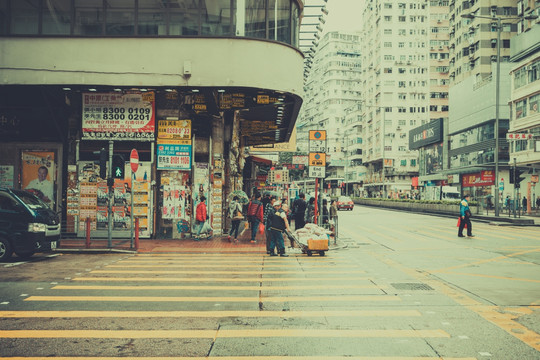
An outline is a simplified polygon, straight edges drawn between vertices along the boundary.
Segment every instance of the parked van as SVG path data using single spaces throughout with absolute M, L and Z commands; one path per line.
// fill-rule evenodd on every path
M 37 197 L 27 191 L 3 188 L 0 188 L 0 262 L 9 259 L 14 251 L 20 258 L 27 258 L 38 252 L 54 250 L 58 245 L 60 237 L 60 225 L 59 216 Z

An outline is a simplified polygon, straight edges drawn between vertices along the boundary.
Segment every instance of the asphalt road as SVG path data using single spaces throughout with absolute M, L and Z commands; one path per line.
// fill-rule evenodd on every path
M 474 238 L 458 238 L 455 219 L 360 207 L 351 212 L 340 211 L 340 249 L 310 257 L 291 250 L 289 258 L 271 257 L 257 253 L 216 253 L 211 251 L 144 254 L 85 254 L 37 255 L 29 262 L 12 262 L 0 265 L 0 359 L 15 357 L 97 358 L 251 359 L 379 359 L 540 359 L 540 227 L 499 227 L 473 221 Z

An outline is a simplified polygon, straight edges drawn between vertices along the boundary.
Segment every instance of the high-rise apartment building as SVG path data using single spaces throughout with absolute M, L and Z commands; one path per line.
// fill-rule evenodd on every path
M 512 140 L 509 145 L 510 153 L 510 163 L 523 167 L 525 181 L 521 182 L 521 198 L 526 195 L 529 204 L 534 206 L 540 192 L 538 185 L 538 175 L 540 171 L 540 38 L 540 19 L 531 20 L 524 19 L 518 23 L 518 34 L 511 39 L 510 58 L 513 65 L 511 73 L 510 124 L 509 131 L 516 140 Z M 518 1 L 518 16 L 540 15 L 540 5 L 538 1 L 530 0 Z
M 429 111 L 430 85 L 430 34 L 429 5 L 427 1 L 410 0 L 392 1 L 367 0 L 364 4 L 361 16 L 363 28 L 362 35 L 362 72 L 363 142 L 364 146 L 363 159 L 367 169 L 364 183 L 365 195 L 372 196 L 396 197 L 410 191 L 412 178 L 418 173 L 417 151 L 409 149 L 409 130 L 429 122 L 431 116 Z
M 498 1 L 482 0 L 456 0 L 450 2 L 450 109 L 448 131 L 449 150 L 448 155 L 449 163 L 447 173 L 449 181 L 460 185 L 462 194 L 470 193 L 476 199 L 486 198 L 495 194 L 495 151 L 498 151 L 499 177 L 497 183 L 503 182 L 501 198 L 506 196 L 510 187 L 508 173 L 509 154 L 506 136 L 509 126 L 510 113 L 508 103 L 510 96 L 510 40 L 517 32 L 519 20 L 516 0 L 502 0 Z M 497 80 L 497 42 L 499 30 L 496 18 L 501 18 L 500 39 L 500 78 Z M 497 88 L 499 89 L 500 101 L 497 110 L 496 101 Z M 499 123 L 498 133 L 494 130 L 498 111 Z M 498 136 L 498 149 L 495 136 Z
M 310 71 L 304 86 L 305 95 L 300 117 L 297 126 L 297 146 L 300 151 L 308 151 L 309 130 L 327 130 L 327 156 L 332 160 L 344 159 L 344 121 L 345 109 L 357 103 L 360 98 L 359 82 L 361 71 L 361 61 L 360 52 L 361 46 L 359 34 L 336 32 L 329 32 L 322 37 L 315 51 Z

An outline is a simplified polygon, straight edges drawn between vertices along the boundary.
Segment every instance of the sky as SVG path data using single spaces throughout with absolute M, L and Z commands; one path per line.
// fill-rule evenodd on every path
M 323 32 L 338 31 L 351 31 L 360 30 L 361 7 L 364 0 L 328 0 L 326 7 L 329 11 L 329 15 L 325 16 L 326 22 L 323 28 Z M 306 0 L 308 4 L 310 0 Z

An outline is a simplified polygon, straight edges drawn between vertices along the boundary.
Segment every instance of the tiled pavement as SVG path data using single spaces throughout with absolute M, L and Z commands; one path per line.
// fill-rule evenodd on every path
M 192 238 L 178 239 L 140 239 L 139 242 L 138 252 L 200 252 L 202 249 L 210 252 L 233 252 L 266 253 L 266 249 L 264 235 L 257 234 L 257 243 L 250 243 L 250 231 L 245 229 L 238 239 L 238 243 L 228 242 L 227 235 L 219 236 L 215 236 L 209 240 L 202 240 L 196 241 Z M 136 249 L 131 247 L 131 239 L 112 239 L 112 248 L 108 248 L 108 239 L 91 239 L 89 248 L 86 244 L 85 238 L 74 238 L 72 239 L 62 239 L 59 247 L 56 251 L 100 251 L 135 251 Z M 287 239 L 286 246 L 289 246 Z

